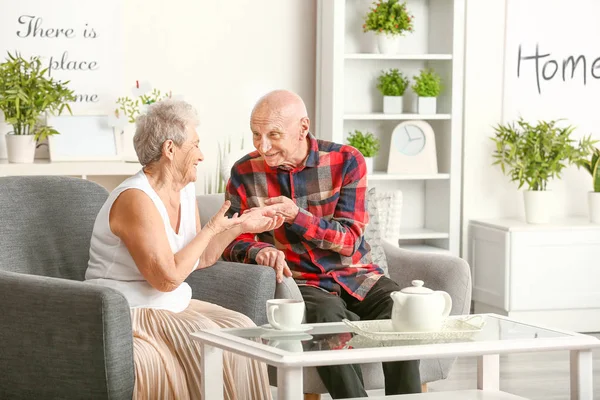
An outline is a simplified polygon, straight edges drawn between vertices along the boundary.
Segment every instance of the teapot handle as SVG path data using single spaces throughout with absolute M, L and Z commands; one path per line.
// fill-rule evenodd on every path
M 448 317 L 451 311 L 452 305 L 452 299 L 448 293 L 444 291 L 436 291 L 436 293 L 439 293 L 444 299 L 445 303 L 445 307 L 442 316 L 444 317 Z

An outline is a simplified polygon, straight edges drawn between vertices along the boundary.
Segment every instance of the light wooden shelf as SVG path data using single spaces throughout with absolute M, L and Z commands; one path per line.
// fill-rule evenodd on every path
M 452 60 L 452 54 L 389 54 L 367 53 L 351 53 L 343 55 L 346 60 L 418 60 Z
M 411 180 L 446 180 L 450 178 L 450 174 L 443 173 L 435 174 L 399 174 L 389 173 L 381 171 L 375 171 L 371 174 L 367 175 L 368 181 L 377 181 L 388 180 L 392 181 Z
M 344 120 L 447 120 L 451 119 L 451 114 L 395 114 L 373 113 L 368 113 L 364 114 L 344 114 Z
M 445 239 L 449 238 L 449 233 L 447 232 L 436 231 L 431 229 L 423 228 L 403 228 L 396 237 L 386 238 L 386 240 L 391 241 L 397 244 L 397 240 L 403 240 L 426 239 Z
M 33 164 L 8 163 L 7 160 L 0 160 L 0 176 L 49 175 L 88 176 L 130 176 L 135 174 L 141 169 L 141 165 L 138 163 L 119 161 L 107 161 L 101 162 L 97 161 L 91 162 L 51 162 L 48 160 L 35 160 Z

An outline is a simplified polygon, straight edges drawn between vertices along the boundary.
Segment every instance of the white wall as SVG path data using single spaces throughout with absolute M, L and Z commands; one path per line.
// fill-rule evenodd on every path
M 585 54 L 588 59 L 588 85 L 584 87 L 576 79 L 565 83 L 555 78 L 551 83 L 545 82 L 544 96 L 537 96 L 531 65 L 527 65 L 529 75 L 518 82 L 514 75 L 505 80 L 504 72 L 504 54 L 507 29 L 515 29 L 506 19 L 507 1 L 523 1 L 519 0 L 468 0 L 467 5 L 465 84 L 463 172 L 463 223 L 462 242 L 463 256 L 467 254 L 468 220 L 507 217 L 525 218 L 522 194 L 514 183 L 502 174 L 499 167 L 492 165 L 493 142 L 489 139 L 493 133 L 493 125 L 515 119 L 519 113 L 528 120 L 567 118 L 569 123 L 577 126 L 574 137 L 590 134 L 596 139 L 600 138 L 599 113 L 589 111 L 593 104 L 589 99 L 594 97 L 598 82 L 589 76 L 589 68 L 594 59 L 599 56 L 595 42 L 596 35 L 588 35 L 597 26 L 585 17 L 588 12 L 593 20 L 592 8 L 598 7 L 590 0 L 553 0 L 549 3 L 544 2 L 539 11 L 528 16 L 530 24 L 522 24 L 517 28 L 524 39 L 539 40 L 542 52 L 552 52 L 552 58 L 557 59 L 560 66 L 564 56 Z M 549 184 L 549 189 L 556 193 L 553 213 L 556 217 L 587 215 L 587 193 L 591 187 L 591 180 L 587 172 L 570 166 L 564 172 L 561 180 L 555 180 Z M 513 97 L 526 90 L 532 101 L 519 97 Z M 565 26 L 559 29 L 560 35 L 552 28 L 552 24 Z M 502 104 L 505 95 L 515 100 Z M 510 63 L 514 64 L 515 54 L 508 54 Z M 535 43 L 528 43 L 530 52 Z M 530 2 L 543 3 L 537 0 L 526 0 Z
M 249 128 L 249 113 L 255 101 L 268 90 L 283 88 L 295 91 L 301 95 L 307 104 L 310 117 L 314 116 L 316 0 L 239 0 L 217 1 L 182 0 L 128 0 L 122 2 L 121 26 L 123 41 L 114 45 L 122 45 L 125 51 L 122 68 L 125 83 L 121 95 L 128 95 L 136 80 L 146 80 L 161 90 L 172 90 L 174 94 L 180 94 L 198 109 L 201 119 L 201 147 L 207 159 L 199 168 L 198 189 L 203 190 L 203 178 L 206 173 L 214 176 L 217 142 L 230 136 L 238 142 L 244 135 L 247 142 L 251 138 Z M 11 6 L 12 0 L 0 0 L 0 10 Z M 36 1 L 28 0 L 33 13 Z M 54 7 L 60 7 L 61 0 L 54 2 Z M 88 0 L 77 2 L 83 7 Z
M 133 83 L 136 79 L 148 79 L 157 88 L 169 88 L 181 94 L 197 108 L 201 117 L 201 147 L 207 159 L 199 168 L 199 178 L 206 173 L 213 174 L 217 141 L 229 135 L 238 139 L 245 135 L 245 144 L 250 140 L 249 114 L 254 103 L 266 91 L 277 88 L 285 88 L 298 92 L 306 101 L 310 116 L 314 115 L 316 5 L 314 0 L 245 0 L 223 1 L 171 0 L 130 0 L 125 2 L 126 48 L 124 69 L 126 80 Z M 201 178 L 196 186 L 204 188 Z

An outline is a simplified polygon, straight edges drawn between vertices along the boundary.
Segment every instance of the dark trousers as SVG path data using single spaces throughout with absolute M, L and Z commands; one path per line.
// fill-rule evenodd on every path
M 300 286 L 300 290 L 304 299 L 306 307 L 306 323 L 339 322 L 345 318 L 351 320 L 363 320 L 390 319 L 393 303 L 390 293 L 401 289 L 394 281 L 382 276 L 361 302 L 342 290 L 342 294 L 338 296 L 310 286 Z M 367 397 L 364 387 L 361 370 L 358 365 L 339 365 L 331 366 L 317 367 L 318 373 L 333 399 L 360 397 Z M 385 381 L 385 395 L 421 393 L 421 386 L 418 360 L 382 363 Z

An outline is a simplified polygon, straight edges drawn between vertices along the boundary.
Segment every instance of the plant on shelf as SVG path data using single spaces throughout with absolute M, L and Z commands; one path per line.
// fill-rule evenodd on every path
M 387 1 L 379 1 L 373 2 L 372 6 L 364 17 L 363 32 L 373 31 L 377 36 L 378 42 L 378 46 L 380 53 L 395 53 L 398 49 L 398 39 L 403 36 L 406 32 L 414 32 L 413 24 L 414 16 L 408 12 L 406 2 L 401 3 L 397 0 L 389 0 Z
M 499 124 L 494 128 L 495 134 L 491 139 L 496 145 L 493 155 L 494 161 L 492 165 L 499 165 L 503 173 L 518 183 L 518 189 L 527 184 L 528 189 L 525 193 L 525 204 L 527 221 L 533 223 L 543 223 L 549 220 L 549 210 L 545 203 L 549 202 L 546 194 L 548 182 L 555 178 L 560 178 L 562 170 L 570 165 L 585 166 L 588 157 L 593 151 L 593 145 L 597 142 L 592 140 L 590 136 L 584 137 L 577 142 L 570 137 L 575 128 L 571 126 L 557 126 L 560 120 L 544 121 L 539 121 L 534 125 L 527 122 L 521 117 L 515 123 Z
M 348 140 L 348 144 L 353 147 L 357 149 L 364 157 L 367 165 L 367 172 L 372 174 L 373 170 L 373 158 L 378 154 L 380 147 L 380 143 L 379 139 L 374 136 L 373 133 L 369 132 L 364 133 L 358 130 L 354 130 L 354 133 L 349 133 Z
M 377 88 L 383 96 L 383 112 L 387 114 L 401 114 L 403 111 L 403 96 L 407 87 L 409 86 L 409 80 L 397 68 L 393 68 L 386 71 L 384 70 L 378 78 Z
M 592 178 L 592 188 L 593 190 L 588 193 L 588 201 L 590 221 L 594 223 L 600 223 L 600 149 L 594 147 L 591 157 L 584 162 L 583 166 L 590 174 Z
M 125 117 L 129 123 L 135 123 L 135 119 L 151 104 L 166 98 L 170 98 L 172 93 L 161 93 L 161 91 L 156 88 L 152 89 L 149 83 L 136 81 L 136 86 L 131 89 L 135 99 L 133 99 L 127 96 L 119 97 L 116 102 L 118 107 L 115 111 L 115 115 L 118 119 L 121 116 Z
M 418 114 L 435 114 L 437 111 L 437 98 L 441 92 L 442 89 L 441 78 L 434 70 L 428 68 L 420 71 L 419 75 L 413 77 L 414 83 L 412 89 L 418 97 Z
M 59 134 L 56 130 L 39 120 L 47 114 L 59 115 L 66 109 L 72 114 L 71 108 L 68 103 L 75 100 L 74 92 L 68 88 L 69 81 L 64 82 L 56 81 L 48 75 L 48 68 L 43 68 L 40 56 L 34 56 L 27 59 L 18 53 L 13 54 L 9 52 L 5 62 L 0 64 L 0 109 L 4 114 L 5 122 L 12 127 L 12 131 L 6 136 L 8 157 L 10 162 L 33 162 L 36 144 L 50 135 Z

